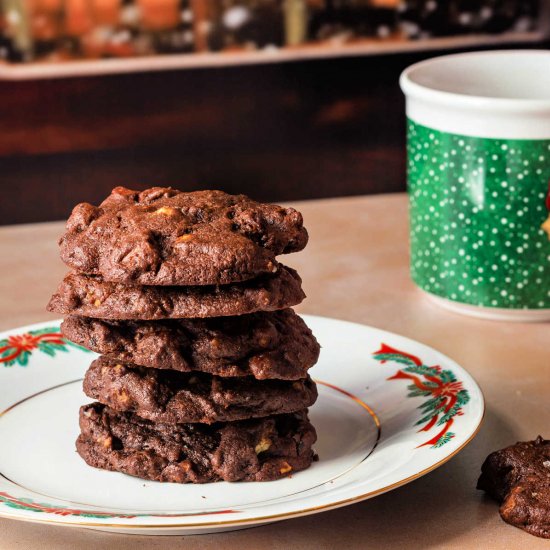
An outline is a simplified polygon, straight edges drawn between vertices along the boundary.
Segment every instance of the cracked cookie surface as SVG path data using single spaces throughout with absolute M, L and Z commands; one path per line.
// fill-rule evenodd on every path
M 80 423 L 81 433 L 76 441 L 77 452 L 90 466 L 120 472 L 150 480 L 179 483 L 203 483 L 217 481 L 270 481 L 291 475 L 310 466 L 315 457 L 312 447 L 316 439 L 316 433 L 307 416 L 307 411 L 291 414 L 271 416 L 259 419 L 209 425 L 203 424 L 174 424 L 153 423 L 130 413 L 118 413 L 98 403 L 82 406 L 80 413 Z
M 83 386 L 86 395 L 118 411 L 133 412 L 142 418 L 161 423 L 208 423 L 233 421 L 299 411 L 312 406 L 317 397 L 316 384 L 309 378 L 292 381 L 270 380 L 259 381 L 251 377 L 223 378 L 203 373 L 183 373 L 175 371 L 154 369 L 128 364 L 122 364 L 104 357 L 94 360 L 85 375 Z
M 299 276 L 293 269 L 280 265 L 276 273 L 258 277 L 250 281 L 219 286 L 161 286 L 129 285 L 107 282 L 96 276 L 89 276 L 73 272 L 67 274 L 50 300 L 47 310 L 63 314 L 76 314 L 89 317 L 110 319 L 151 320 L 174 318 L 200 318 L 242 315 L 259 311 L 273 311 L 288 308 L 301 302 L 305 297 Z
M 116 360 L 159 369 L 170 369 L 184 372 L 199 371 L 226 377 L 252 376 L 258 379 L 279 379 L 292 380 L 304 378 L 319 356 L 320 346 L 305 322 L 291 309 L 272 312 L 262 312 L 234 317 L 225 317 L 206 319 L 178 319 L 158 321 L 127 321 L 105 320 L 79 316 L 69 316 L 62 322 L 61 329 L 64 336 L 75 343 Z
M 254 201 L 243 195 L 230 195 L 220 191 L 205 191 L 183 192 L 168 188 L 155 187 L 141 192 L 118 186 L 98 207 L 85 203 L 77 204 L 68 220 L 65 232 L 59 241 L 62 260 L 73 269 L 82 273 L 102 276 L 105 281 L 147 285 L 204 285 L 227 284 L 246 280 L 277 270 L 276 256 L 301 250 L 306 246 L 308 238 L 301 214 L 293 209 Z
M 493 453 L 489 455 L 482 466 L 482 473 L 478 481 L 477 488 L 485 491 L 500 503 L 500 514 L 504 521 L 522 529 L 535 536 L 546 538 L 550 538 L 550 441 L 539 436 L 536 440 L 527 442 L 519 442 L 511 446 Z

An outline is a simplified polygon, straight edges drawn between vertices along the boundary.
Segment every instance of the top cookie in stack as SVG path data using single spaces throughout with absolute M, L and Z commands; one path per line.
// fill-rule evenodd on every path
M 68 221 L 66 231 L 60 240 L 61 257 L 68 266 L 82 273 L 102 276 L 104 281 L 115 283 L 150 285 L 224 285 L 248 280 L 278 271 L 277 255 L 300 251 L 307 245 L 308 236 L 300 213 L 293 209 L 258 203 L 242 195 L 235 196 L 219 191 L 182 192 L 167 188 L 154 188 L 141 192 L 118 187 L 98 208 L 86 203 L 77 205 Z
M 162 481 L 197 482 L 220 480 L 270 480 L 310 466 L 315 431 L 307 419 L 307 408 L 315 401 L 318 391 L 306 372 L 318 359 L 319 346 L 305 323 L 289 308 L 305 298 L 297 272 L 276 262 L 277 255 L 302 250 L 309 239 L 300 214 L 293 209 L 258 203 L 246 197 L 229 195 L 219 191 L 180 192 L 169 188 L 155 188 L 140 192 L 119 187 L 98 207 L 83 203 L 75 207 L 60 242 L 62 259 L 74 270 L 65 277 L 49 304 L 49 310 L 70 315 L 63 324 L 64 336 L 103 355 L 91 365 L 84 382 L 85 393 L 101 402 L 81 408 L 81 432 L 76 449 L 90 465 Z

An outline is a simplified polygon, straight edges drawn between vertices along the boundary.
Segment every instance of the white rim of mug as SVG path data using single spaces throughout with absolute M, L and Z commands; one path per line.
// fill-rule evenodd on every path
M 417 70 L 455 59 L 509 55 L 523 55 L 547 57 L 550 65 L 550 50 L 496 50 L 492 51 L 472 52 L 440 56 L 416 63 L 410 66 L 402 72 L 399 81 L 400 86 L 406 97 L 418 99 L 439 104 L 448 105 L 476 110 L 504 112 L 529 113 L 550 112 L 550 93 L 548 99 L 516 98 L 508 98 L 472 95 L 455 92 L 443 91 L 415 82 L 414 74 Z

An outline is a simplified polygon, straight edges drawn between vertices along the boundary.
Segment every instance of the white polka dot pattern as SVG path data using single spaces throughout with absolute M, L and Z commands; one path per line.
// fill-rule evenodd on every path
M 547 216 L 545 201 L 550 175 L 550 140 L 502 140 L 454 135 L 430 129 L 408 120 L 408 169 L 411 234 L 411 271 L 414 282 L 427 292 L 458 302 L 479 306 L 518 309 L 535 309 L 550 308 L 550 243 L 541 226 Z

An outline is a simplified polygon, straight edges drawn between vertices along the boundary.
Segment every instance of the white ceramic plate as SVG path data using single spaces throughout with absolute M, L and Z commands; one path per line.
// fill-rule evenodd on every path
M 228 530 L 315 513 L 367 499 L 409 482 L 443 464 L 464 447 L 478 431 L 484 412 L 484 400 L 478 385 L 464 369 L 435 350 L 405 338 L 370 327 L 327 318 L 308 316 L 304 317 L 323 346 L 320 361 L 311 371 L 319 386 L 319 401 L 311 408 L 310 417 L 319 434 L 316 449 L 320 458 L 311 468 L 286 479 L 267 483 L 216 483 L 196 486 L 149 482 L 118 473 L 102 471 L 87 466 L 75 452 L 74 442 L 78 433 L 78 406 L 90 400 L 81 392 L 81 379 L 94 354 L 66 342 L 59 333 L 59 322 L 43 323 L 0 333 L 0 516 L 23 520 L 141 534 L 187 534 Z

